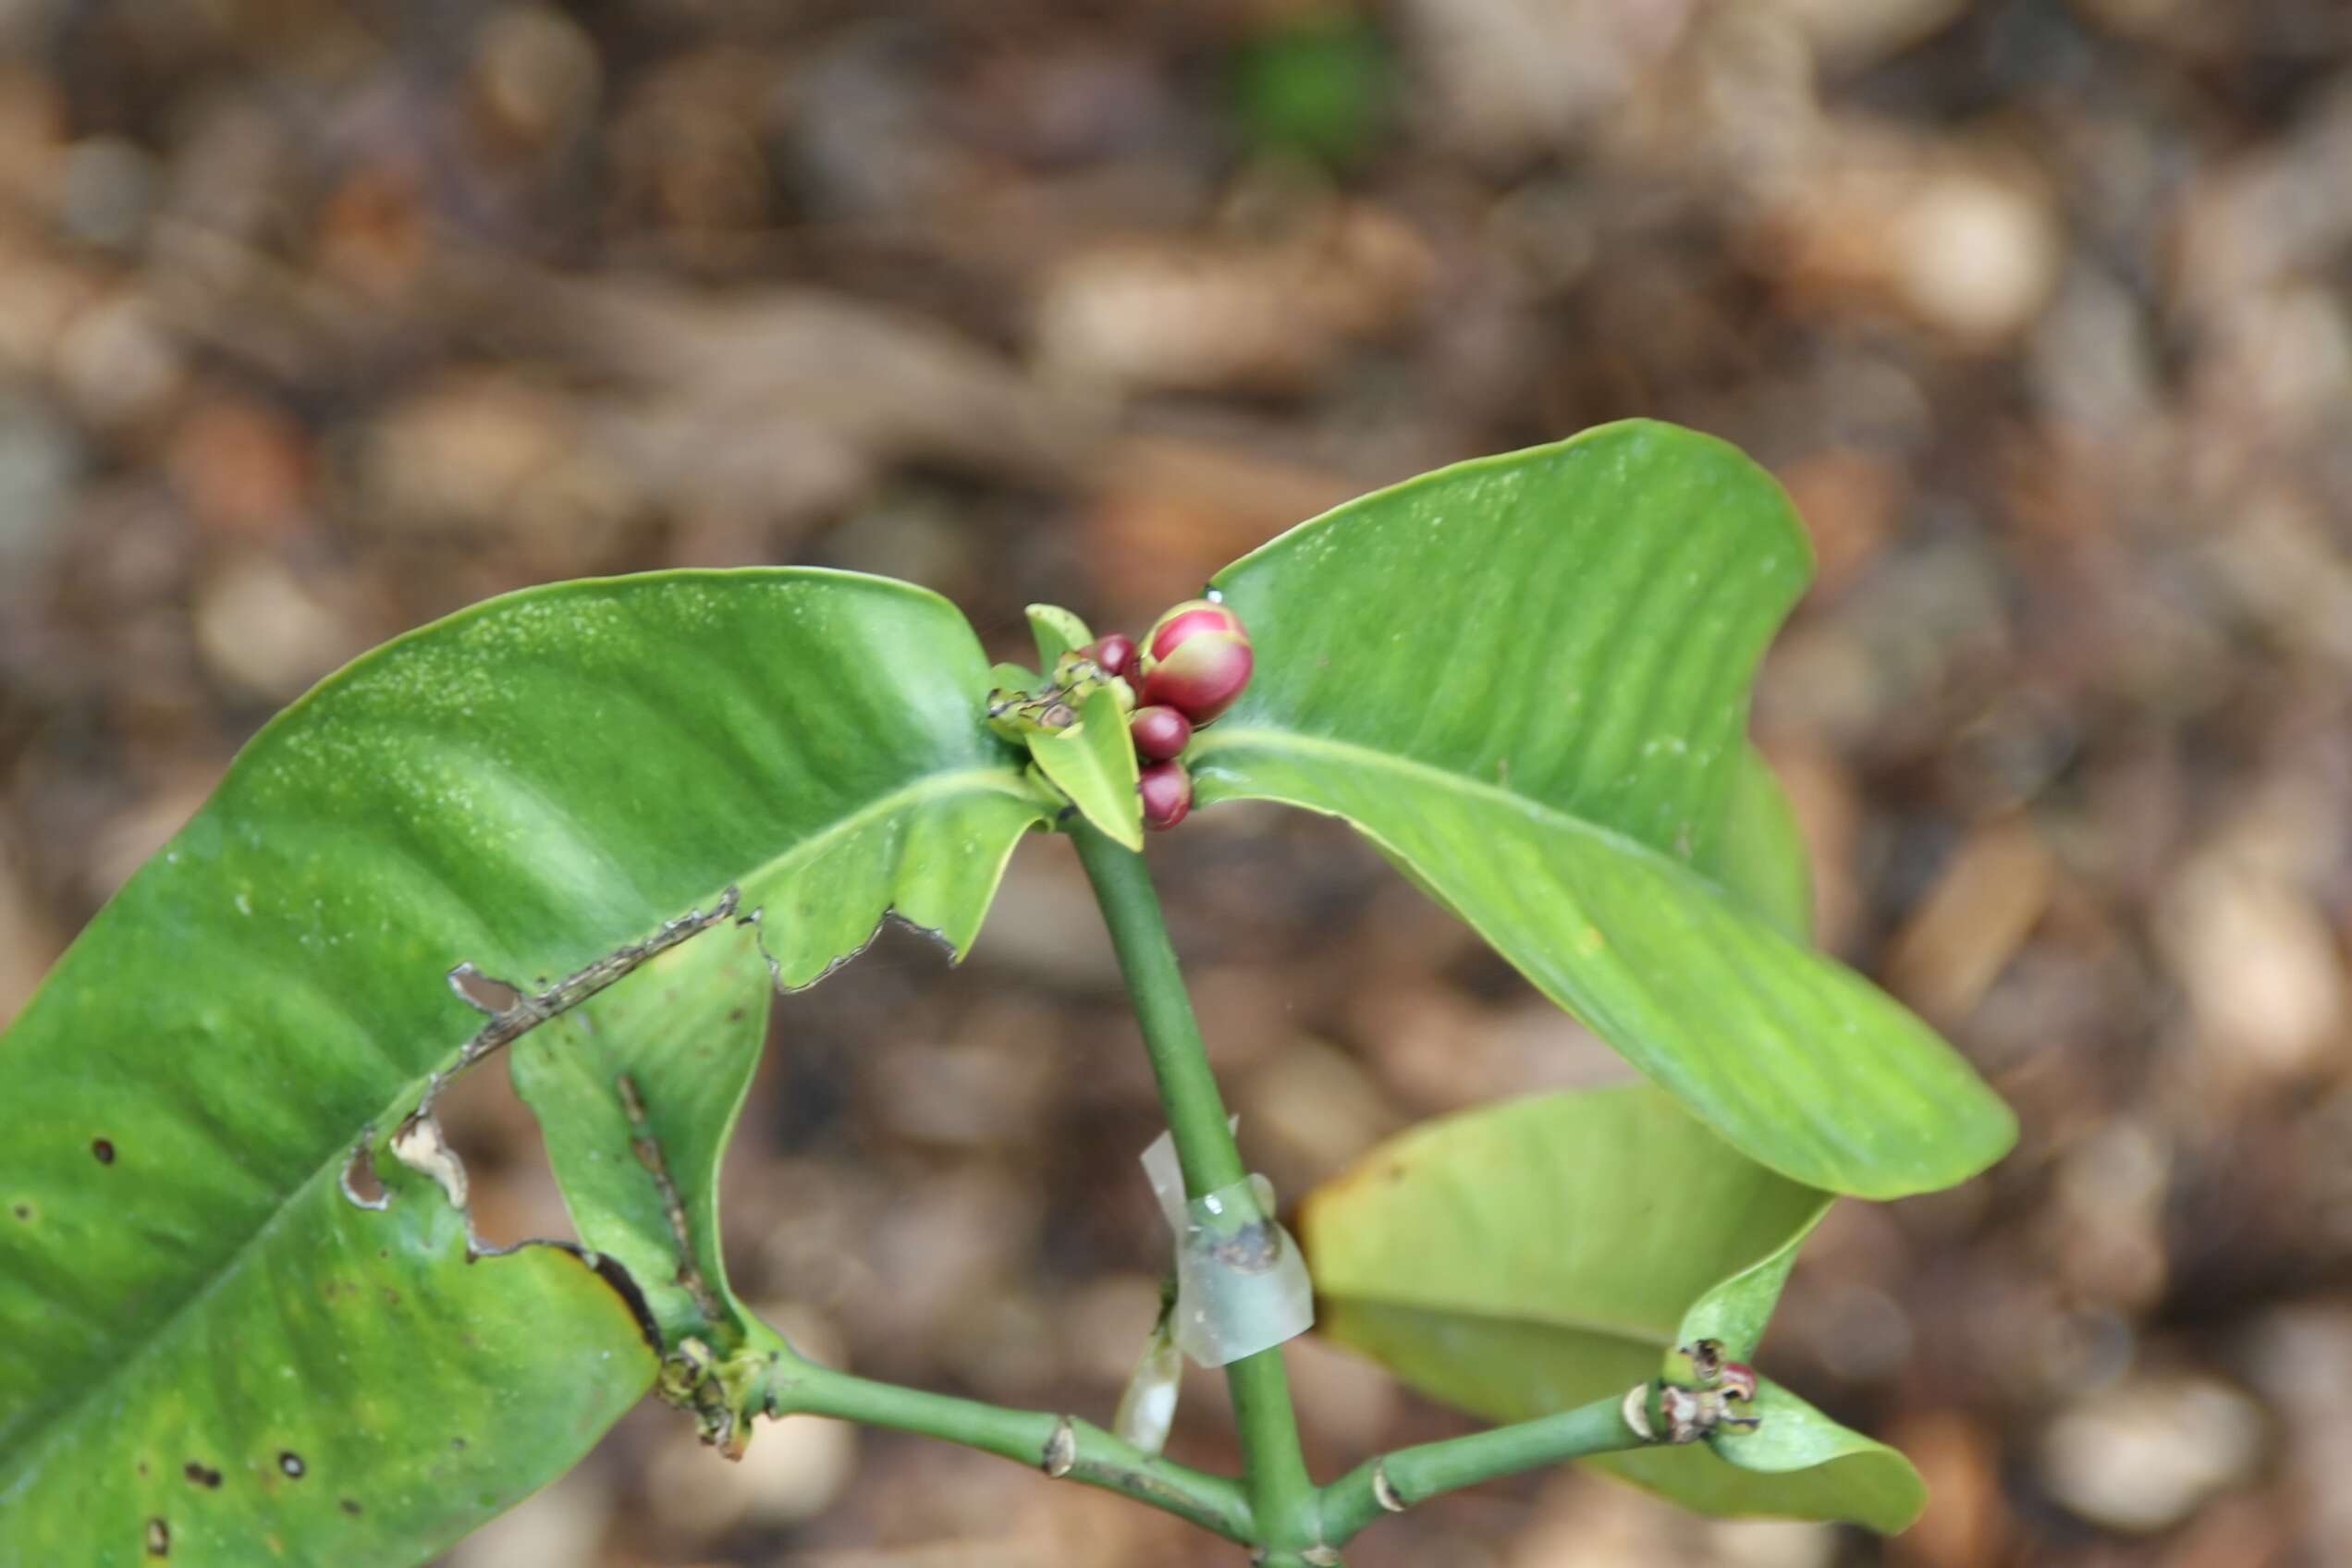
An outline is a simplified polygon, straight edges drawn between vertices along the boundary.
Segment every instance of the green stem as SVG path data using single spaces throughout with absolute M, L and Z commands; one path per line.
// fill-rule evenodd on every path
M 1104 914 L 1157 1079 L 1188 1195 L 1194 1197 L 1243 1182 L 1246 1175 L 1162 917 L 1145 861 L 1081 821 L 1072 825 L 1072 836 Z
M 1237 1543 L 1261 1548 L 1256 1561 L 1270 1568 L 1332 1568 L 1343 1545 L 1376 1518 L 1447 1490 L 1588 1455 L 1641 1446 L 1646 1440 L 1625 1424 L 1618 1398 L 1532 1421 L 1404 1449 L 1366 1463 L 1319 1492 L 1307 1475 L 1280 1347 L 1241 1359 L 1226 1368 L 1245 1467 L 1243 1480 L 1211 1475 L 1148 1454 L 1089 1423 L 1056 1414 L 1015 1410 L 869 1379 L 809 1364 L 770 1337 L 766 1362 L 749 1386 L 749 1408 L 777 1416 L 798 1414 L 845 1419 L 953 1441 L 1148 1503 Z M 1099 900 L 1142 1027 L 1189 1197 L 1234 1187 L 1245 1175 L 1144 861 L 1080 821 L 1072 833 Z
M 1043 1412 L 1020 1411 L 882 1382 L 782 1356 L 765 1375 L 754 1406 L 771 1415 L 807 1415 L 844 1419 L 960 1443 L 1063 1477 L 1116 1491 L 1181 1517 L 1237 1543 L 1251 1544 L 1256 1536 L 1248 1501 L 1238 1482 L 1148 1455 L 1090 1423 Z
M 1343 1544 L 1383 1513 L 1396 1512 L 1435 1495 L 1508 1475 L 1592 1455 L 1643 1446 L 1648 1441 L 1623 1422 L 1621 1396 L 1613 1396 L 1553 1415 L 1401 1450 L 1369 1461 L 1323 1490 L 1320 1513 L 1330 1542 Z
M 1195 1198 L 1243 1182 L 1246 1177 L 1145 861 L 1079 820 L 1070 830 L 1106 920 L 1157 1080 L 1188 1197 Z M 1235 1361 L 1226 1367 L 1258 1544 L 1278 1550 L 1318 1546 L 1323 1539 L 1316 1489 L 1307 1473 L 1280 1346 Z

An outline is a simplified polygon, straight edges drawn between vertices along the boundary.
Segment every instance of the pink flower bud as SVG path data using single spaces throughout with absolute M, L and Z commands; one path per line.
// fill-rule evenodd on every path
M 1254 666 L 1254 653 L 1246 636 L 1225 631 L 1203 631 L 1189 635 L 1148 668 L 1138 696 L 1144 705 L 1161 704 L 1176 707 L 1196 726 L 1208 723 L 1231 706 L 1248 683 Z
M 1122 634 L 1114 633 L 1098 640 L 1080 651 L 1096 664 L 1107 677 L 1125 676 L 1138 650 L 1133 640 Z
M 1131 736 L 1137 754 L 1147 762 L 1164 762 L 1180 756 L 1189 743 L 1194 727 L 1184 714 L 1171 705 L 1139 706 L 1129 718 Z
M 1145 674 L 1153 663 L 1169 655 L 1182 643 L 1201 632 L 1225 632 L 1247 638 L 1245 630 L 1237 615 L 1221 604 L 1199 599 L 1182 602 L 1165 612 L 1146 633 L 1142 644 Z
M 1193 788 L 1189 774 L 1179 761 L 1161 761 L 1141 769 L 1138 785 L 1145 826 L 1156 831 L 1173 827 L 1188 815 L 1193 802 Z

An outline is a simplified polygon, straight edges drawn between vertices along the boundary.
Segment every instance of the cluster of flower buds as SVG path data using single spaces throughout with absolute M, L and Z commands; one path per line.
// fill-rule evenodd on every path
M 1189 813 L 1194 796 L 1190 776 L 1180 760 L 1196 729 L 1221 715 L 1239 698 L 1254 670 L 1254 650 L 1239 618 L 1222 603 L 1192 599 L 1165 611 L 1140 643 L 1121 634 L 1108 636 L 1080 651 L 1109 677 L 1125 679 L 1137 689 L 1137 704 L 1129 717 L 1130 735 L 1141 764 L 1139 784 L 1145 825 L 1156 830 L 1172 827 Z

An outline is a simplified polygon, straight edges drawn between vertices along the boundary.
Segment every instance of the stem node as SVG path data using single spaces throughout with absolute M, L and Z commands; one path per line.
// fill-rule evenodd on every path
M 1656 1433 L 1649 1421 L 1648 1411 L 1651 1385 L 1645 1382 L 1634 1386 L 1628 1390 L 1622 1402 L 1621 1414 L 1627 1427 L 1646 1442 L 1657 1441 Z
M 1387 1472 L 1385 1457 L 1375 1461 L 1371 1480 L 1375 1500 L 1385 1512 L 1400 1514 L 1407 1510 L 1408 1504 L 1397 1492 Z
M 1058 1421 L 1043 1451 L 1040 1466 L 1048 1477 L 1059 1479 L 1067 1476 L 1075 1466 L 1079 1450 L 1073 1420 L 1065 1414 Z

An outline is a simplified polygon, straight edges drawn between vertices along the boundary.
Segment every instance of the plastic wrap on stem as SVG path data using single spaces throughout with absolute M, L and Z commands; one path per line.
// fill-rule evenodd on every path
M 1141 1157 L 1157 1198 L 1176 1237 L 1177 1301 L 1171 1318 L 1172 1339 L 1182 1354 L 1203 1367 L 1218 1367 L 1280 1344 L 1311 1328 L 1314 1320 L 1312 1286 L 1296 1243 L 1274 1218 L 1273 1194 L 1263 1177 L 1255 1175 L 1187 1202 L 1171 1139 L 1164 1133 Z

